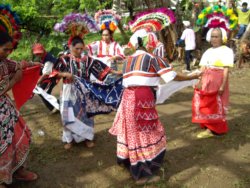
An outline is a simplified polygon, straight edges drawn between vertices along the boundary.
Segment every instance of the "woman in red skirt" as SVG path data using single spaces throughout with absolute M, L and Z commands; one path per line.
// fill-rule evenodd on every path
M 142 38 L 138 37 L 137 51 L 131 56 L 128 59 L 124 66 L 123 73 L 123 86 L 125 87 L 120 105 L 118 110 L 112 127 L 109 132 L 117 137 L 117 154 L 118 164 L 122 164 L 129 168 L 133 178 L 136 180 L 136 184 L 140 185 L 142 184 L 159 181 L 160 177 L 155 175 L 160 168 L 164 158 L 166 147 L 166 137 L 164 128 L 160 121 L 156 109 L 154 92 L 153 88 L 159 84 L 161 78 L 166 82 L 173 80 L 188 80 L 198 78 L 198 74 L 190 76 L 180 75 L 173 71 L 171 66 L 161 58 L 148 53 L 146 49 L 143 46 Z
M 213 28 L 209 30 L 207 36 L 207 40 L 211 43 L 212 47 L 207 50 L 203 55 L 200 62 L 201 69 L 203 73 L 201 79 L 200 84 L 200 90 L 196 89 L 193 100 L 193 123 L 200 123 L 201 128 L 207 129 L 196 136 L 199 138 L 207 138 L 216 135 L 224 134 L 228 132 L 228 128 L 226 118 L 226 112 L 228 108 L 229 98 L 229 87 L 228 83 L 229 67 L 233 67 L 234 54 L 232 50 L 223 44 L 227 39 L 227 34 L 225 30 L 221 28 Z
M 3 184 L 8 184 L 12 183 L 12 179 L 14 178 L 18 180 L 29 181 L 36 180 L 38 176 L 34 173 L 25 169 L 24 164 L 28 155 L 29 151 L 30 143 L 30 131 L 26 124 L 23 120 L 7 93 L 14 85 L 17 82 L 22 78 L 22 66 L 13 61 L 8 60 L 7 57 L 13 49 L 13 44 L 12 39 L 7 33 L 0 31 L 0 97 L 0 187 L 2 188 L 6 186 Z

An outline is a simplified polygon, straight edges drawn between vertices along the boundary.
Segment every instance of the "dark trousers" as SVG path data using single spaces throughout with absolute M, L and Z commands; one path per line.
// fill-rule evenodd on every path
M 51 94 L 51 93 L 53 89 L 56 85 L 57 84 L 56 79 L 57 78 L 50 78 L 45 80 L 39 85 L 44 91 L 45 89 L 46 93 Z M 41 98 L 46 107 L 51 111 L 54 109 L 54 106 L 52 105 L 44 98 L 43 97 L 42 95 L 39 95 Z
M 193 59 L 192 54 L 193 50 L 185 50 L 185 58 L 186 70 L 191 71 L 190 67 L 190 63 L 192 60 Z

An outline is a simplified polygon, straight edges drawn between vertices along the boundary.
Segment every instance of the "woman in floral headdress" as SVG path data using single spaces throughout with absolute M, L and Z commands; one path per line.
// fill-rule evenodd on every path
M 60 108 L 63 125 L 63 133 L 62 140 L 66 143 L 64 147 L 66 149 L 70 149 L 74 143 L 85 141 L 87 147 L 93 147 L 94 145 L 93 138 L 94 140 L 94 121 L 93 116 L 99 114 L 108 113 L 112 111 L 116 105 L 106 105 L 105 102 L 114 99 L 117 95 L 119 98 L 119 92 L 121 92 L 116 85 L 116 88 L 112 89 L 111 86 L 104 86 L 97 84 L 92 84 L 90 81 L 90 75 L 93 74 L 98 80 L 103 81 L 109 73 L 119 74 L 100 61 L 89 56 L 83 56 L 83 50 L 86 48 L 83 40 L 80 36 L 85 33 L 90 31 L 94 32 L 98 30 L 89 16 L 85 14 L 71 14 L 64 17 L 64 21 L 55 27 L 57 31 L 69 32 L 71 36 L 68 42 L 70 53 L 61 57 L 60 61 L 57 68 L 58 71 L 57 76 L 63 78 L 63 89 L 61 97 L 61 104 Z M 104 95 L 105 99 L 101 101 L 99 97 Z M 116 95 L 109 93 L 109 92 L 115 91 Z M 109 100 L 105 98 L 109 94 Z M 91 28 L 88 27 L 92 24 Z
M 199 16 L 197 23 L 204 23 L 209 29 L 207 35 L 206 40 L 211 43 L 212 47 L 205 51 L 205 53 L 203 54 L 200 62 L 201 70 L 203 73 L 200 82 L 195 90 L 193 100 L 193 116 L 192 121 L 195 123 L 200 123 L 200 128 L 206 129 L 197 135 L 198 138 L 206 138 L 227 133 L 228 131 L 228 127 L 226 117 L 226 113 L 228 108 L 229 100 L 229 83 L 228 79 L 229 75 L 229 68 L 234 66 L 234 55 L 232 50 L 225 45 L 227 41 L 227 31 L 228 31 L 234 28 L 237 22 L 234 18 L 235 15 L 228 15 L 226 10 L 223 6 L 220 10 L 217 5 L 205 11 L 202 11 L 203 16 Z M 204 12 L 210 12 L 207 16 Z
M 135 53 L 127 58 L 123 68 L 123 85 L 125 88 L 122 97 L 121 103 L 119 107 L 112 127 L 109 132 L 117 137 L 117 160 L 118 164 L 123 165 L 129 169 L 132 176 L 138 185 L 159 181 L 160 177 L 156 175 L 160 168 L 163 162 L 166 149 L 166 137 L 164 128 L 159 118 L 156 108 L 156 99 L 152 87 L 158 86 L 161 78 L 167 83 L 173 80 L 181 81 L 194 79 L 199 77 L 199 73 L 187 76 L 175 72 L 170 65 L 159 56 L 154 56 L 146 51 L 147 42 L 142 41 L 148 41 L 149 34 L 143 30 L 139 30 L 130 38 L 130 43 L 137 49 Z
M 173 80 L 181 81 L 184 80 L 191 80 L 199 77 L 199 72 L 192 75 L 185 75 L 176 73 L 168 63 L 161 57 L 148 53 L 147 49 L 152 35 L 145 30 L 144 24 L 150 24 L 150 28 L 155 22 L 155 26 L 160 29 L 165 26 L 160 24 L 165 22 L 159 21 L 159 24 L 156 23 L 155 15 L 157 15 L 164 20 L 170 20 L 168 16 L 173 14 L 167 9 L 156 9 L 156 11 L 142 12 L 138 18 L 142 18 L 137 23 L 136 19 L 132 28 L 141 28 L 132 30 L 135 33 L 130 37 L 129 45 L 136 50 L 134 54 L 128 57 L 123 68 L 123 85 L 125 88 L 122 97 L 121 103 L 119 107 L 112 127 L 109 131 L 111 134 L 117 137 L 117 163 L 123 165 L 129 169 L 132 176 L 138 185 L 155 182 L 160 180 L 160 178 L 157 174 L 164 160 L 166 149 L 166 137 L 164 128 L 159 118 L 156 108 L 156 98 L 151 87 L 155 87 L 159 86 L 161 77 L 167 84 Z M 149 20 L 152 15 L 152 21 Z
M 0 71 L 0 187 L 2 188 L 6 186 L 3 184 L 11 184 L 13 179 L 21 180 L 26 181 L 32 181 L 37 179 L 38 177 L 36 173 L 27 170 L 24 166 L 29 152 L 31 137 L 30 131 L 28 127 L 20 115 L 13 102 L 7 93 L 10 90 L 14 87 L 14 85 L 22 79 L 22 68 L 33 65 L 33 63 L 24 62 L 21 64 L 8 59 L 7 58 L 16 46 L 19 39 L 16 34 L 20 34 L 18 24 L 18 20 L 15 13 L 11 11 L 9 6 L 0 5 Z
M 101 32 L 102 36 L 102 40 L 94 42 L 88 45 L 89 53 L 90 56 L 93 56 L 98 58 L 101 60 L 110 67 L 115 70 L 117 70 L 117 61 L 122 61 L 125 57 L 123 51 L 120 45 L 115 41 L 114 42 L 113 35 L 114 31 L 117 29 L 117 25 L 121 18 L 120 16 L 116 14 L 111 10 L 102 10 L 98 12 L 97 12 L 95 16 L 95 20 L 96 20 L 100 27 Z M 105 83 L 107 84 L 115 81 L 117 79 L 113 76 L 106 78 Z
M 163 58 L 167 57 L 166 56 L 165 48 L 163 43 L 159 41 L 159 40 L 157 36 L 154 32 L 149 32 L 148 43 L 146 47 L 149 52 L 155 54 L 153 55 L 159 56 Z

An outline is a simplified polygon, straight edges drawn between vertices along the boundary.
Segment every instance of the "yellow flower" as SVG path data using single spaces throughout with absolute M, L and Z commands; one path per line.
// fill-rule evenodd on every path
M 212 8 L 213 7 L 208 7 L 207 10 L 207 12 L 210 12 Z
M 230 16 L 230 20 L 237 20 L 237 16 L 234 14 Z
M 102 24 L 101 26 L 101 30 L 107 29 L 106 28 L 105 24 Z
M 109 28 L 111 31 L 115 31 L 117 27 L 112 21 L 109 26 Z
M 204 19 L 205 15 L 203 14 L 201 14 L 197 17 L 200 19 Z
M 227 14 L 229 16 L 233 14 L 233 9 L 227 9 L 226 15 Z

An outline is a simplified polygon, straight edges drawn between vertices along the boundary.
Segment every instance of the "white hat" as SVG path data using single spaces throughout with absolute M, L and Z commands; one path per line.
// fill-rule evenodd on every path
M 183 21 L 184 26 L 189 27 L 191 25 L 190 21 Z
M 141 30 L 137 30 L 131 37 L 129 42 L 131 43 L 133 47 L 137 48 L 138 46 L 138 39 L 136 38 L 140 37 L 143 38 L 147 36 L 148 34 L 146 30 L 144 29 L 139 29 Z
M 223 43 L 226 43 L 227 41 L 227 34 L 226 30 L 220 27 L 219 28 L 221 31 L 222 35 L 222 39 Z M 207 42 L 211 42 L 211 36 L 212 32 L 214 29 L 215 28 L 210 28 L 208 32 L 207 33 L 206 38 Z

